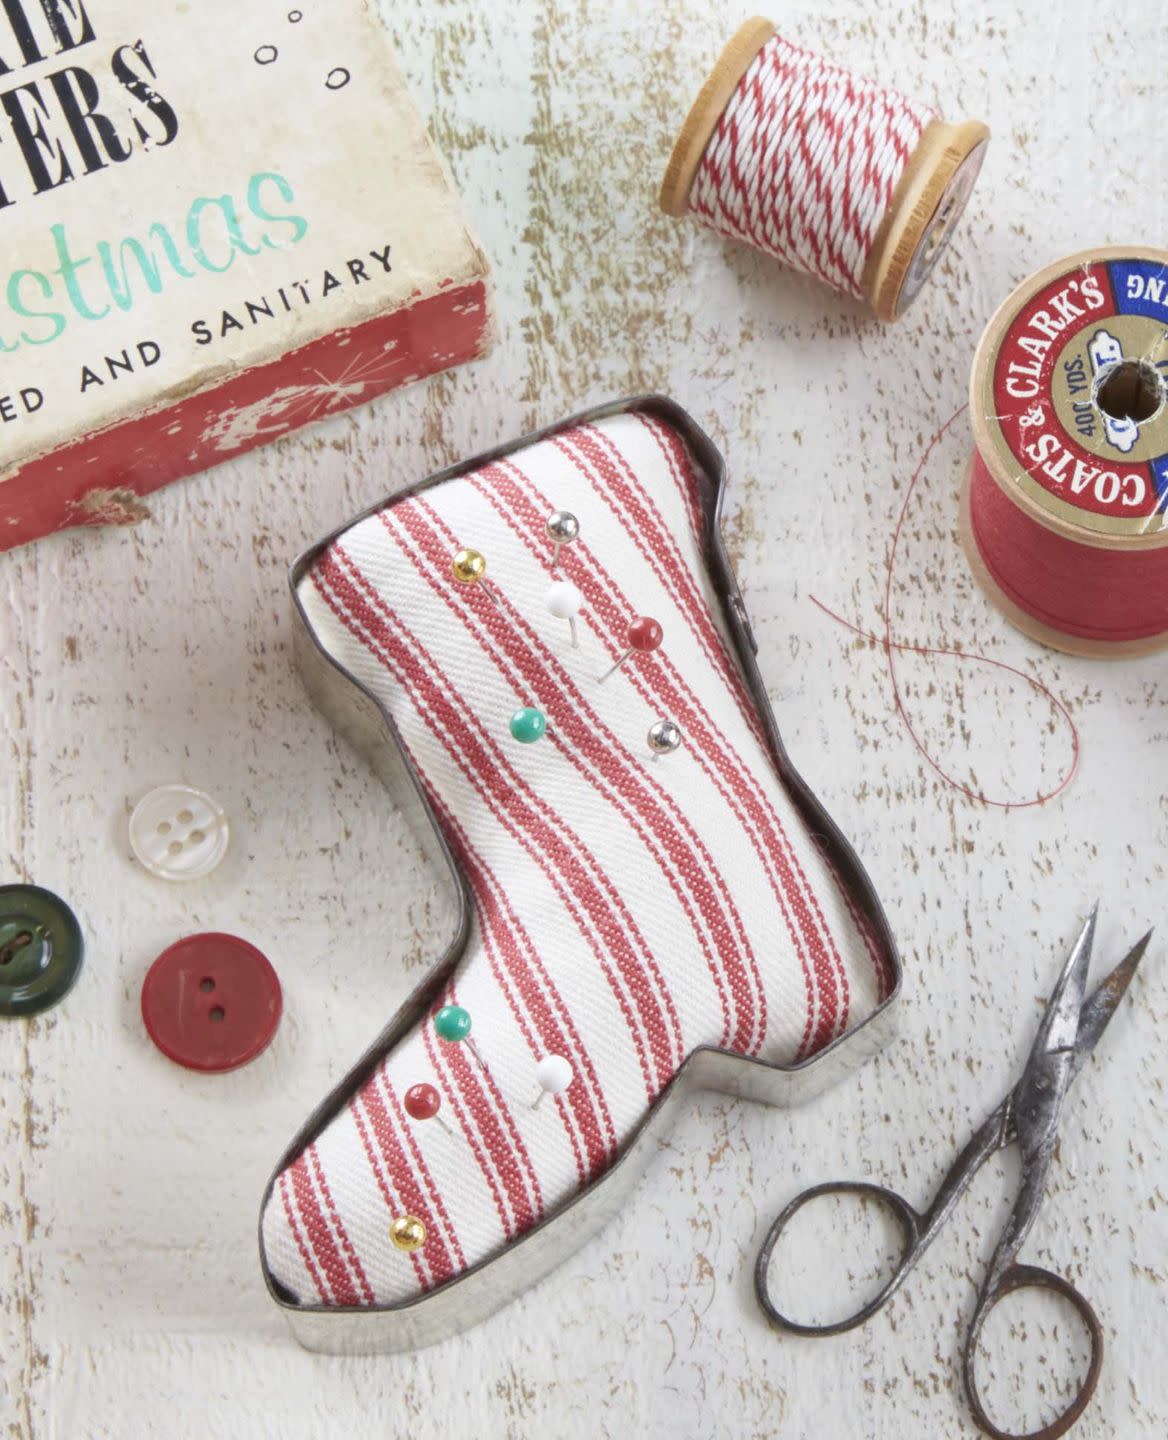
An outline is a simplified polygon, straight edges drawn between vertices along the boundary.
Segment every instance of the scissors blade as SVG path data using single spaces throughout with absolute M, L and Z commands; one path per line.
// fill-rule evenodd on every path
M 1070 1083 L 1074 1082 L 1089 1058 L 1127 991 L 1155 931 L 1149 929 L 1132 947 L 1127 954 L 1097 986 L 1082 1006 L 1078 1034 L 1070 1067 Z M 1018 1140 L 1017 1120 L 1014 1099 L 1013 1095 L 1007 1108 L 1000 1144 L 1006 1146 Z
M 1049 1000 L 1025 1068 L 1012 1096 L 1015 1127 L 1024 1161 L 1037 1158 L 1045 1145 L 1049 1154 L 1066 1090 L 1070 1084 L 1098 912 L 1097 903 L 1084 925 L 1062 969 Z
M 1127 991 L 1152 938 L 1153 930 L 1149 929 L 1132 947 L 1127 954 L 1097 986 L 1082 1008 L 1071 1078 L 1075 1078 L 1091 1054 Z
M 1065 963 L 1050 997 L 1032 1049 L 1033 1057 L 1043 1053 L 1052 1053 L 1073 1048 L 1078 1037 L 1087 978 L 1095 934 L 1099 907 L 1097 902 L 1090 913 Z
M 1019 1249 L 1029 1233 L 1041 1205 L 1059 1117 L 1066 1091 L 1102 1034 L 1127 989 L 1150 940 L 1151 930 L 1141 938 L 1086 1001 L 1082 1001 L 1097 913 L 1096 906 L 1083 929 L 1059 977 L 1023 1075 L 1009 1100 L 1013 1132 L 1022 1150 L 1022 1185 L 991 1259 L 977 1312 L 983 1315 L 1000 1293 Z M 1068 1006 L 1078 993 L 1078 1012 L 1069 1017 Z

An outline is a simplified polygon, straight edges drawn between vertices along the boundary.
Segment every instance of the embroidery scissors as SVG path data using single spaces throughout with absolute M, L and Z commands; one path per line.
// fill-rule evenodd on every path
M 1078 1420 L 1089 1402 L 1100 1376 L 1103 1346 L 1102 1328 L 1092 1306 L 1066 1278 L 1045 1269 L 1017 1262 L 1016 1257 L 1040 1210 L 1065 1094 L 1090 1055 L 1127 990 L 1153 932 L 1146 933 L 1085 1001 L 1085 990 L 1099 906 L 1095 907 L 1071 950 L 1049 1000 L 1021 1078 L 971 1138 L 940 1185 L 929 1207 L 920 1213 L 895 1191 L 874 1183 L 842 1181 L 818 1185 L 797 1196 L 774 1221 L 757 1259 L 755 1282 L 759 1302 L 774 1324 L 797 1334 L 816 1337 L 841 1333 L 865 1322 L 893 1296 L 925 1252 L 984 1163 L 995 1153 L 1017 1142 L 1021 1152 L 1021 1181 L 1018 1196 L 994 1250 L 967 1332 L 962 1359 L 963 1380 L 971 1413 L 978 1427 L 995 1440 L 1056 1440 Z M 847 1318 L 832 1323 L 806 1324 L 787 1318 L 772 1301 L 767 1278 L 776 1241 L 798 1211 L 819 1198 L 835 1194 L 879 1203 L 899 1221 L 903 1246 L 899 1264 L 880 1292 Z M 1080 1315 L 1090 1337 L 1091 1354 L 1087 1372 L 1069 1406 L 1047 1426 L 1020 1436 L 998 1428 L 983 1409 L 974 1368 L 979 1340 L 986 1318 L 999 1301 L 1016 1290 L 1042 1288 L 1064 1297 Z

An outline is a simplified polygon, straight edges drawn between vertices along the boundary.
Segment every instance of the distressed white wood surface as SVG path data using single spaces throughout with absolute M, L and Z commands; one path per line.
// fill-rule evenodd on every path
M 10 1437 L 407 1436 L 970 1436 L 955 1357 L 1013 1166 L 992 1167 L 893 1307 L 862 1331 L 828 1342 L 781 1339 L 763 1324 L 750 1291 L 754 1251 L 770 1218 L 801 1186 L 841 1175 L 887 1180 L 918 1202 L 1014 1073 L 1065 945 L 1091 897 L 1103 896 L 1103 956 L 1161 917 L 1168 873 L 1168 659 L 1106 666 L 1050 655 L 1010 632 L 972 586 L 954 542 L 955 496 L 967 446 L 961 426 L 940 448 L 912 513 L 895 611 L 903 634 L 1007 657 L 1058 690 L 1082 727 L 1083 767 L 1069 792 L 1051 807 L 1010 812 L 971 804 L 929 772 L 893 715 L 879 651 L 851 639 L 809 602 L 813 592 L 864 624 L 876 621 L 889 528 L 922 442 L 962 401 L 974 342 L 992 308 L 1016 281 L 1043 263 L 1096 242 L 1162 242 L 1168 220 L 1158 148 L 1168 41 L 1154 0 L 1123 5 L 785 0 L 776 17 L 791 36 L 940 104 L 949 119 L 986 118 L 996 138 L 957 246 L 906 321 L 893 329 L 751 253 L 657 214 L 653 196 L 675 126 L 744 3 L 402 1 L 388 7 L 401 58 L 497 269 L 501 343 L 492 357 L 161 494 L 140 528 L 60 537 L 0 558 L 0 880 L 34 879 L 71 899 L 88 936 L 87 971 L 66 1004 L 37 1021 L 0 1024 L 0 1416 Z M 308 1356 L 294 1346 L 261 1287 L 253 1228 L 264 1178 L 292 1131 L 410 989 L 442 943 L 441 896 L 379 788 L 311 710 L 290 667 L 286 564 L 308 542 L 394 485 L 588 403 L 649 387 L 671 392 L 714 433 L 732 467 L 731 532 L 772 692 L 792 752 L 869 863 L 905 953 L 902 1038 L 848 1087 L 786 1114 L 707 1097 L 695 1103 L 619 1223 L 494 1322 L 417 1356 L 351 1361 Z M 1103 1381 L 1077 1437 L 1137 1437 L 1166 1433 L 1168 975 L 1162 941 L 1067 1110 L 1046 1206 L 1026 1255 L 1068 1274 L 1098 1306 L 1108 1339 Z M 197 927 L 235 930 L 266 949 L 284 979 L 287 1015 L 272 1050 L 242 1073 L 202 1079 L 171 1066 L 149 1046 L 137 1012 L 141 976 L 161 947 Z M 995 673 L 906 658 L 900 666 L 914 720 L 965 774 L 1022 797 L 1059 769 L 1068 744 L 1043 702 Z M 231 806 L 238 843 L 220 874 L 190 889 L 165 888 L 129 862 L 124 817 L 144 789 L 176 778 L 207 787 Z M 1025 1315 L 1030 1356 L 1055 1371 L 1068 1331 L 1038 1307 Z M 1013 1338 L 1005 1325 L 991 1335 L 991 1364 L 1008 1400 Z

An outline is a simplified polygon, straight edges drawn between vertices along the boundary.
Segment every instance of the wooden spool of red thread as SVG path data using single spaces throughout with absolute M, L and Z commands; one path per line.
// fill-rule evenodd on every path
M 962 539 L 976 579 L 1011 622 L 1034 639 L 1072 654 L 1112 657 L 1146 654 L 1168 643 L 1168 251 L 1117 246 L 1072 256 L 1031 276 L 998 308 L 977 349 L 971 382 L 971 414 L 975 446 L 962 501 Z
M 933 115 L 910 152 L 898 166 L 898 178 L 877 218 L 866 258 L 854 280 L 856 293 L 886 322 L 898 319 L 920 292 L 945 249 L 979 175 L 989 137 L 988 127 L 974 120 L 952 125 Z M 838 130 L 821 123 L 830 103 L 822 93 L 806 111 L 790 117 L 789 128 L 813 127 L 809 147 L 825 146 L 830 133 L 836 138 L 834 163 L 828 167 L 832 179 L 814 169 L 819 156 L 808 153 L 805 158 L 815 177 L 789 172 L 776 162 L 773 140 L 757 133 L 739 160 L 748 168 L 767 155 L 761 175 L 738 177 L 765 207 L 799 214 L 801 227 L 814 230 L 823 222 L 825 208 L 841 215 L 864 209 L 874 197 L 862 189 L 855 195 L 832 191 L 826 204 L 820 185 L 839 185 L 841 170 L 882 172 L 890 157 L 870 154 L 870 147 L 889 111 L 870 101 L 870 124 L 857 124 L 850 107 Z M 660 209 L 678 218 L 690 212 L 695 181 L 707 152 L 726 139 L 722 132 L 734 109 L 748 99 L 743 93 L 756 58 L 777 36 L 773 23 L 757 17 L 746 21 L 729 41 L 698 94 L 677 137 L 659 193 Z M 853 82 L 866 93 L 870 84 L 807 51 L 801 54 L 822 64 L 834 90 L 851 92 Z M 756 233 L 742 233 L 697 214 L 705 224 L 775 255 Z M 789 254 L 785 262 L 805 273 L 814 274 Z

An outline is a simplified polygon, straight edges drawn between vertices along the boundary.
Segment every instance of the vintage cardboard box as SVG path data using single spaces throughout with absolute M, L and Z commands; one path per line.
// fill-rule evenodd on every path
M 484 351 L 492 338 L 487 264 L 467 228 L 448 176 L 403 85 L 379 16 L 366 0 L 212 0 L 156 5 L 140 0 L 1 0 L 0 34 L 0 550 L 70 525 L 132 522 L 145 512 L 140 497 L 165 483 Z

